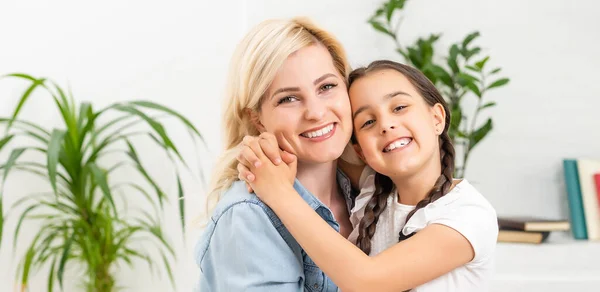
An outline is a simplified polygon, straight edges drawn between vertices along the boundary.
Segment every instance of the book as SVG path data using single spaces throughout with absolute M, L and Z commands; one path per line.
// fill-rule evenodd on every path
M 499 230 L 498 237 L 498 242 L 516 243 L 524 243 L 539 244 L 545 241 L 548 237 L 550 232 L 549 231 L 539 232 L 532 232 L 516 230 Z
M 587 159 L 579 158 L 577 162 L 579 181 L 581 191 L 584 213 L 587 231 L 587 239 L 592 240 L 600 240 L 600 210 L 598 202 L 598 197 L 594 180 L 594 174 L 600 172 L 600 160 L 592 159 Z
M 600 210 L 600 173 L 596 173 L 595 175 L 594 173 L 594 180 L 595 180 L 597 196 L 599 204 L 598 207 Z
M 563 159 L 564 176 L 565 180 L 568 203 L 569 204 L 571 228 L 574 238 L 577 239 L 583 240 L 587 239 L 587 230 L 580 187 L 579 182 L 577 163 L 576 159 Z
M 508 229 L 520 231 L 566 231 L 570 229 L 570 224 L 568 220 L 553 220 L 528 216 L 523 216 L 519 217 L 498 217 L 498 224 L 500 229 Z

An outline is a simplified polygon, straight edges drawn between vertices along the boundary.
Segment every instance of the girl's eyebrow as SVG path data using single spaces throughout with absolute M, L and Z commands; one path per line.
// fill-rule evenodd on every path
M 405 92 L 401 91 L 397 91 L 384 95 L 382 99 L 385 100 L 392 98 L 399 95 L 404 95 L 409 97 L 413 97 L 411 95 Z M 370 108 L 372 106 L 368 105 L 364 105 L 356 110 L 353 114 L 352 118 L 355 119 L 358 114 Z

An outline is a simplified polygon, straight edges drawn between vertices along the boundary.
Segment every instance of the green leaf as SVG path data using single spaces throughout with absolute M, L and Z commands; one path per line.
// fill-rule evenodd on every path
M 49 146 L 48 144 L 47 161 L 48 175 L 53 190 L 56 194 L 57 190 L 56 181 L 57 167 L 61 150 L 61 146 L 66 132 L 62 130 L 55 129 L 52 133 L 50 139 Z
M 203 137 L 197 129 L 189 120 L 179 113 L 167 107 L 148 101 L 133 101 L 135 102 L 131 102 L 131 104 L 138 106 L 144 107 L 161 111 L 172 115 L 176 117 L 182 122 L 190 129 L 191 129 L 196 136 L 204 143 L 204 141 Z
M 469 65 L 464 66 L 468 69 L 469 69 L 476 72 L 481 72 L 481 68 L 480 70 L 479 68 Z
M 461 106 L 456 106 L 452 108 L 451 113 L 451 128 L 455 129 L 456 130 L 459 128 L 462 120 L 462 109 L 459 107 Z
M 396 36 L 391 32 L 383 26 L 383 24 L 379 22 L 374 20 L 370 20 L 369 22 L 375 30 L 379 31 L 387 35 L 393 37 L 391 38 L 396 38 Z
M 36 88 L 44 83 L 45 79 L 36 79 L 30 76 L 22 74 L 11 74 L 7 76 L 19 77 L 27 79 L 32 81 L 33 83 L 24 93 L 21 97 L 16 108 L 15 109 L 12 115 L 11 120 L 8 124 L 6 130 L 7 133 L 10 129 L 14 121 L 17 117 L 25 103 L 31 95 Z
M 479 108 L 479 110 L 481 110 L 487 108 L 492 107 L 496 105 L 496 102 L 490 102 L 488 103 L 487 103 Z
M 180 160 L 180 161 L 184 161 L 176 146 L 173 143 L 166 132 L 162 124 L 158 122 L 142 112 L 133 107 L 124 105 L 115 105 L 115 109 L 121 111 L 130 113 L 138 116 L 147 122 L 152 128 L 161 138 L 164 144 L 176 154 Z
M 508 78 L 503 78 L 498 80 L 497 80 L 491 84 L 491 85 L 486 88 L 489 89 L 490 89 L 503 86 L 510 82 Z
M 487 56 L 486 57 L 479 61 L 475 63 L 475 66 L 480 69 L 480 71 L 483 69 L 486 63 L 489 59 L 491 57 Z
M 116 212 L 116 207 L 114 203 L 112 195 L 111 190 L 108 185 L 106 174 L 103 170 L 102 170 L 94 163 L 90 163 L 89 168 L 93 176 L 94 180 L 100 187 L 104 196 L 109 202 L 114 212 Z
M 479 79 L 476 77 L 467 73 L 461 72 L 462 73 L 458 73 L 458 83 L 462 85 L 465 85 L 465 83 L 470 82 L 474 83 L 479 82 Z
M 136 163 L 136 169 L 140 172 L 147 182 L 151 184 L 155 190 L 159 202 L 161 207 L 163 206 L 163 201 L 165 198 L 165 194 L 154 180 L 150 176 L 146 170 L 141 163 L 138 156 L 134 146 L 130 141 L 126 139 L 126 143 L 129 150 L 128 154 L 132 160 Z
M 48 287 L 47 291 L 49 292 L 53 292 L 54 284 L 54 279 L 56 267 L 56 257 L 54 257 L 50 267 L 50 273 L 48 279 Z
M 65 243 L 63 247 L 62 255 L 60 259 L 58 268 L 57 273 L 58 280 L 61 287 L 62 288 L 64 288 L 63 284 L 64 268 L 69 257 L 71 246 L 74 240 L 75 234 L 74 232 L 68 239 Z
M 477 97 L 481 98 L 482 95 L 481 92 L 475 83 L 471 82 L 466 82 L 465 85 L 468 89 L 472 91 Z
M 446 86 L 451 87 L 452 87 L 452 78 L 448 72 L 438 65 L 430 64 L 430 66 L 428 66 L 428 70 L 432 71 L 435 75 L 436 75 L 437 79 L 441 80 Z
M 7 136 L 0 140 L 0 152 L 4 146 L 8 144 L 8 143 L 14 136 L 15 135 L 11 135 Z
M 396 4 L 395 1 L 392 0 L 385 4 L 386 6 L 386 18 L 388 22 L 388 24 L 391 20 L 391 18 L 396 7 L 395 4 Z
M 486 123 L 479 128 L 470 134 L 470 141 L 468 149 L 469 151 L 475 147 L 492 129 L 493 128 L 492 121 L 491 119 L 488 119 Z
M 176 286 L 173 276 L 172 270 L 170 266 L 169 262 L 165 255 L 163 251 L 162 250 L 160 251 L 163 262 L 164 265 L 171 283 L 172 285 L 173 291 L 177 291 Z
M 459 53 L 459 49 L 457 45 L 455 44 L 451 46 L 448 58 L 447 57 L 447 62 L 453 73 L 457 73 L 460 71 L 458 67 L 457 58 L 457 57 Z
M 39 205 L 31 205 L 33 206 L 29 206 L 26 210 L 21 213 L 19 220 L 14 233 L 13 240 L 13 250 L 15 250 L 18 242 L 18 239 L 19 233 L 22 223 L 28 214 L 32 211 L 41 206 Z
M 497 73 L 501 71 L 501 68 L 496 68 L 489 73 L 491 75 L 492 75 Z
M 477 31 L 474 32 L 466 36 L 462 43 L 462 47 L 465 48 L 476 38 L 480 36 L 480 33 Z
M 183 189 L 179 172 L 177 172 L 177 183 L 178 189 L 179 213 L 182 226 L 182 233 L 185 234 L 185 201 Z

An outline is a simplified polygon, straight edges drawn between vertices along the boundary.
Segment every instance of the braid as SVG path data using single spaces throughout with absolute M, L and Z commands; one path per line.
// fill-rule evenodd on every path
M 392 180 L 388 177 L 378 173 L 375 173 L 375 184 L 376 188 L 372 197 L 365 208 L 364 215 L 359 224 L 359 235 L 357 239 L 357 245 L 365 254 L 369 255 L 371 251 L 371 240 L 374 235 L 379 217 L 383 211 L 387 206 L 387 199 L 394 186 Z
M 426 198 L 417 203 L 416 207 L 407 215 L 406 222 L 420 209 L 437 200 L 448 193 L 452 185 L 453 177 L 455 152 L 447 131 L 444 131 L 440 136 L 440 151 L 442 170 L 434 186 Z M 399 237 L 399 242 L 410 237 L 415 234 L 404 235 L 400 230 Z

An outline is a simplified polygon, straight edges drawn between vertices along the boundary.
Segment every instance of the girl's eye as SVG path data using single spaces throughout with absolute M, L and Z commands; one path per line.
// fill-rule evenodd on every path
M 373 122 L 374 124 L 374 120 L 369 120 L 365 122 L 361 127 L 361 129 L 372 124 Z
M 397 112 L 407 107 L 405 106 L 398 106 L 394 108 L 394 112 Z
M 325 85 L 321 86 L 320 91 L 327 91 L 332 89 L 336 87 L 337 85 L 338 84 L 329 83 L 327 84 L 323 84 Z
M 297 100 L 297 98 L 293 96 L 288 96 L 284 97 L 278 100 L 277 105 L 281 105 L 280 104 L 292 102 Z

